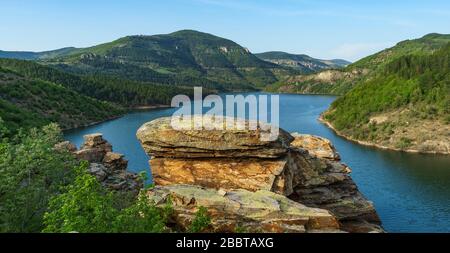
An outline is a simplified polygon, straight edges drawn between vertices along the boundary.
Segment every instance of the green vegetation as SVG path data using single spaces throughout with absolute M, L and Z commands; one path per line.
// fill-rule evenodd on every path
M 87 163 L 77 161 L 70 153 L 54 150 L 54 145 L 62 140 L 61 130 L 54 123 L 42 128 L 34 128 L 26 131 L 20 130 L 17 135 L 11 136 L 9 131 L 0 118 L 0 182 L 0 232 L 69 232 L 73 231 L 82 232 L 161 232 L 166 231 L 166 223 L 172 212 L 171 202 L 161 208 L 157 207 L 150 203 L 144 194 L 134 197 L 130 195 L 110 191 L 102 187 L 95 177 L 87 173 Z
M 422 55 L 428 55 L 438 50 L 450 42 L 450 35 L 446 34 L 439 34 L 433 33 L 418 39 L 402 41 L 395 46 L 384 50 L 380 52 L 364 58 L 342 69 L 333 71 L 337 77 L 332 79 L 324 77 L 322 73 L 315 73 L 307 75 L 292 76 L 282 79 L 276 84 L 268 87 L 266 90 L 280 92 L 322 94 L 344 95 L 354 87 L 361 83 L 366 79 L 371 79 L 372 74 L 385 68 L 389 63 L 398 59 L 404 56 L 413 55 L 421 56 Z
M 78 93 L 101 100 L 112 102 L 127 107 L 161 104 L 169 104 L 173 96 L 177 94 L 192 94 L 192 89 L 147 83 L 113 78 L 102 75 L 81 76 L 63 72 L 47 66 L 28 61 L 15 60 L 9 59 L 0 59 L 0 67 L 17 73 L 27 78 L 43 80 L 59 84 Z
M 59 84 L 29 77 L 21 75 L 10 70 L 6 70 L 0 67 L 0 114 L 8 128 L 13 133 L 20 128 L 27 128 L 43 126 L 52 122 L 57 122 L 64 128 L 78 127 L 90 123 L 100 121 L 120 115 L 125 111 L 122 108 L 111 103 L 100 101 L 76 92 Z
M 298 75 L 299 74 L 304 74 L 311 73 L 327 69 L 335 69 L 342 68 L 350 64 L 350 62 L 341 59 L 327 60 L 316 59 L 304 54 L 291 54 L 283 52 L 277 51 L 273 51 L 269 52 L 254 54 L 259 58 L 266 61 L 281 65 L 285 67 L 292 68 L 299 71 Z
M 73 181 L 74 175 L 72 168 L 78 164 L 70 154 L 53 151 L 53 145 L 61 140 L 61 133 L 56 125 L 50 125 L 40 129 L 34 129 L 24 132 L 20 131 L 17 135 L 6 139 L 7 129 L 0 118 L 0 163 L 0 232 L 40 232 L 43 228 L 43 216 L 47 208 L 50 198 L 60 193 L 62 187 L 69 184 Z
M 388 138 L 395 130 L 408 128 L 408 125 L 424 120 L 430 120 L 448 125 L 450 116 L 450 42 L 447 45 L 431 54 L 413 54 L 400 57 L 388 63 L 372 74 L 370 78 L 361 82 L 347 94 L 335 101 L 325 115 L 325 119 L 332 123 L 335 128 L 345 134 L 361 140 L 375 141 Z M 389 120 L 381 124 L 374 124 L 369 122 L 371 117 L 382 114 L 390 114 L 396 120 Z M 410 138 L 402 136 L 394 145 L 398 148 L 404 149 L 409 147 L 414 141 Z
M 412 40 L 408 40 L 400 42 L 395 46 L 391 48 L 386 49 L 382 51 L 364 58 L 350 65 L 349 65 L 348 69 L 358 69 L 364 68 L 368 69 L 383 68 L 385 64 L 387 64 L 390 62 L 406 55 L 423 55 L 432 53 L 446 45 L 450 40 L 450 34 L 443 34 L 431 33 L 421 38 Z
M 102 187 L 95 177 L 87 173 L 87 164 L 83 164 L 75 169 L 76 175 L 74 182 L 66 187 L 65 192 L 53 197 L 50 201 L 48 212 L 44 216 L 44 232 L 68 232 L 75 231 L 84 233 L 89 232 L 127 232 L 131 233 L 144 232 L 149 233 L 162 232 L 166 230 L 166 225 L 167 219 L 171 213 L 171 208 L 162 209 L 150 204 L 147 198 L 144 194 L 139 195 L 135 201 L 127 207 L 121 209 L 116 201 L 124 201 L 118 198 L 111 192 Z
M 209 227 L 211 223 L 211 219 L 209 216 L 206 208 L 202 206 L 201 205 L 195 215 L 195 217 L 190 226 L 188 232 L 195 233 L 203 232 Z
M 66 54 L 54 58 L 46 59 L 43 63 L 49 64 L 62 70 L 84 75 L 101 74 L 117 78 L 137 81 L 180 86 L 199 86 L 224 91 L 252 90 L 255 86 L 260 87 L 277 81 L 279 76 L 287 74 L 292 70 L 259 59 L 244 48 L 233 42 L 210 34 L 189 30 L 183 30 L 171 34 L 148 36 L 128 36 L 109 43 L 103 44 L 88 48 L 73 50 Z

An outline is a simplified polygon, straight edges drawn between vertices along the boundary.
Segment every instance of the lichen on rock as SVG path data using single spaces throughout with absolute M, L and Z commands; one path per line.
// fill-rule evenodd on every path
M 192 198 L 184 198 L 181 204 L 177 203 L 179 216 L 187 220 L 176 220 L 180 224 L 188 223 L 191 211 L 184 209 L 195 209 L 204 204 L 214 211 L 217 199 L 222 204 L 224 196 L 229 201 L 239 199 L 239 207 L 255 208 L 255 213 L 268 211 L 275 207 L 278 200 L 288 198 L 300 205 L 289 205 L 291 212 L 301 212 L 302 207 L 307 207 L 309 211 L 321 213 L 325 210 L 336 219 L 338 226 L 333 228 L 353 232 L 382 232 L 379 218 L 372 203 L 361 194 L 349 174 L 351 170 L 341 162 L 338 153 L 330 141 L 317 136 L 290 134 L 281 129 L 279 137 L 271 141 L 261 141 L 259 137 L 261 129 L 251 130 L 176 130 L 171 128 L 170 118 L 161 118 L 145 124 L 138 130 L 137 135 L 144 149 L 151 158 L 150 162 L 154 181 L 157 187 L 147 193 L 155 198 L 164 198 L 158 195 L 176 194 L 189 189 Z M 304 223 L 302 229 L 290 227 L 291 221 L 278 218 L 285 214 L 275 212 L 270 216 L 263 215 L 266 222 L 277 218 L 281 227 L 272 230 L 266 227 L 267 223 L 263 221 L 246 223 L 247 227 L 254 226 L 253 231 L 292 232 L 309 231 Z M 222 209 L 221 214 L 227 219 L 217 221 L 212 229 L 214 231 L 225 231 L 222 224 L 239 224 L 252 215 L 237 215 L 235 210 Z M 262 192 L 272 192 L 269 198 L 264 197 L 267 203 L 258 198 Z M 230 202 L 230 208 L 237 203 Z M 267 204 L 265 209 L 257 209 Z

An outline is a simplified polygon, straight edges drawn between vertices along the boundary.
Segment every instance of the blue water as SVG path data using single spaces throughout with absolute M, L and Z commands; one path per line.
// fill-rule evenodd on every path
M 334 143 L 342 158 L 352 169 L 352 177 L 366 197 L 373 201 L 383 223 L 384 228 L 389 232 L 450 232 L 450 156 L 411 154 L 383 150 L 362 146 L 346 140 L 336 135 L 329 129 L 316 120 L 322 111 L 326 110 L 335 97 L 331 96 L 305 95 L 280 95 L 280 124 L 286 131 L 314 134 L 328 138 Z M 170 108 L 145 111 L 132 112 L 121 118 L 82 129 L 71 130 L 65 133 L 65 137 L 79 146 L 82 142 L 82 136 L 90 133 L 101 132 L 107 140 L 111 142 L 115 152 L 123 153 L 129 161 L 129 169 L 133 171 L 149 170 L 148 159 L 135 136 L 137 129 L 144 123 L 160 117 L 171 115 L 176 109 Z

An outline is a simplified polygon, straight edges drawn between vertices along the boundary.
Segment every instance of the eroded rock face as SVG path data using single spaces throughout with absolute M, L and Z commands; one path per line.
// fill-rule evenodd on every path
M 95 176 L 103 186 L 114 190 L 130 192 L 136 195 L 144 184 L 137 174 L 127 171 L 128 161 L 124 159 L 124 155 L 112 152 L 112 145 L 103 138 L 102 134 L 98 133 L 84 136 L 84 143 L 78 151 L 75 145 L 67 141 L 55 145 L 55 149 L 68 151 L 74 154 L 77 159 L 88 161 L 89 165 L 88 172 Z
M 365 199 L 349 175 L 351 171 L 347 166 L 339 161 L 339 156 L 334 147 L 328 140 L 320 137 L 294 134 L 294 137 L 280 129 L 280 137 L 274 141 L 263 142 L 258 138 L 259 130 L 219 131 L 215 130 L 209 131 L 173 130 L 170 125 L 170 118 L 164 118 L 147 123 L 138 130 L 137 136 L 147 153 L 152 157 L 150 163 L 155 184 L 160 186 L 159 190 L 164 191 L 165 187 L 171 189 L 177 185 L 184 184 L 195 185 L 207 188 L 212 191 L 221 189 L 230 192 L 244 190 L 252 192 L 271 191 L 281 196 L 286 196 L 300 204 L 327 210 L 338 220 L 343 229 L 350 232 L 378 232 L 383 230 L 379 227 L 380 221 L 372 203 Z
M 311 155 L 316 157 L 329 159 L 336 160 L 340 160 L 340 157 L 335 148 L 333 144 L 327 139 L 317 136 L 306 134 L 292 133 L 292 135 L 295 139 L 291 144 L 292 147 L 301 148 L 307 150 Z
M 294 139 L 290 134 L 280 129 L 279 137 L 273 140 L 264 140 L 261 136 L 269 131 L 259 128 L 255 130 L 239 130 L 236 125 L 226 130 L 177 130 L 172 128 L 170 117 L 155 120 L 145 124 L 137 131 L 137 136 L 145 150 L 152 158 L 150 162 L 154 182 L 158 185 L 187 184 L 194 184 L 212 188 L 258 190 L 269 190 L 286 195 L 293 193 L 292 174 L 290 170 L 288 153 L 289 143 Z M 215 129 L 217 125 L 226 124 L 226 117 L 222 122 L 212 122 L 204 128 Z M 194 116 L 190 124 L 203 119 L 198 116 Z M 249 122 L 241 120 L 235 124 L 243 124 L 248 126 Z
M 291 200 L 284 196 L 269 191 L 261 190 L 254 192 L 240 189 L 231 191 L 218 190 L 192 185 L 173 185 L 164 187 L 158 186 L 146 193 L 150 200 L 160 206 L 164 206 L 170 198 L 174 211 L 173 220 L 185 231 L 190 225 L 195 217 L 195 214 L 200 206 L 207 208 L 208 214 L 211 218 L 211 224 L 207 231 L 211 232 L 235 232 L 239 229 L 249 232 L 314 232 L 318 231 L 327 232 L 340 232 L 338 223 L 334 216 L 326 210 L 315 208 L 311 208 Z
M 103 138 L 102 134 L 98 133 L 93 134 L 84 135 L 84 142 L 80 150 L 74 152 L 77 158 L 81 160 L 85 160 L 91 162 L 96 162 L 98 163 L 102 161 L 107 152 L 112 152 L 112 146 L 105 140 Z
M 233 159 L 227 158 L 203 159 L 162 158 L 154 158 L 149 161 L 152 169 L 153 181 L 158 185 L 187 184 L 206 186 L 210 188 L 237 189 L 245 189 L 253 191 L 262 190 L 270 190 L 278 193 L 287 195 L 293 192 L 292 186 L 286 183 L 292 181 L 291 176 L 287 172 L 287 158 L 270 160 L 250 158 Z

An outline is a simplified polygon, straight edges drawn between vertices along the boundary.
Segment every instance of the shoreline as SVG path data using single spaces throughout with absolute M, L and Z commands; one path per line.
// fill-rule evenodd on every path
M 128 109 L 133 110 L 148 110 L 164 108 L 169 108 L 172 106 L 168 105 L 149 105 L 145 106 L 146 105 L 142 106 L 137 106 L 131 107 Z
M 390 147 L 365 141 L 358 140 L 356 139 L 343 134 L 334 127 L 331 123 L 327 121 L 323 118 L 323 114 L 320 114 L 318 121 L 320 122 L 329 128 L 337 135 L 347 140 L 355 143 L 360 145 L 377 148 L 379 149 L 392 151 L 410 153 L 417 154 L 421 154 L 442 155 L 450 155 L 450 153 L 448 152 L 425 151 L 421 151 L 414 149 L 405 149 L 407 150 Z
M 124 113 L 116 116 L 110 117 L 106 119 L 99 121 L 88 123 L 81 126 L 74 127 L 70 128 L 62 129 L 62 132 L 65 132 L 80 129 L 85 128 L 103 123 L 113 120 L 118 119 L 131 112 L 132 111 L 150 110 L 166 108 L 170 108 L 172 106 L 166 105 L 151 105 L 147 106 L 141 106 L 131 107 L 127 109 Z

